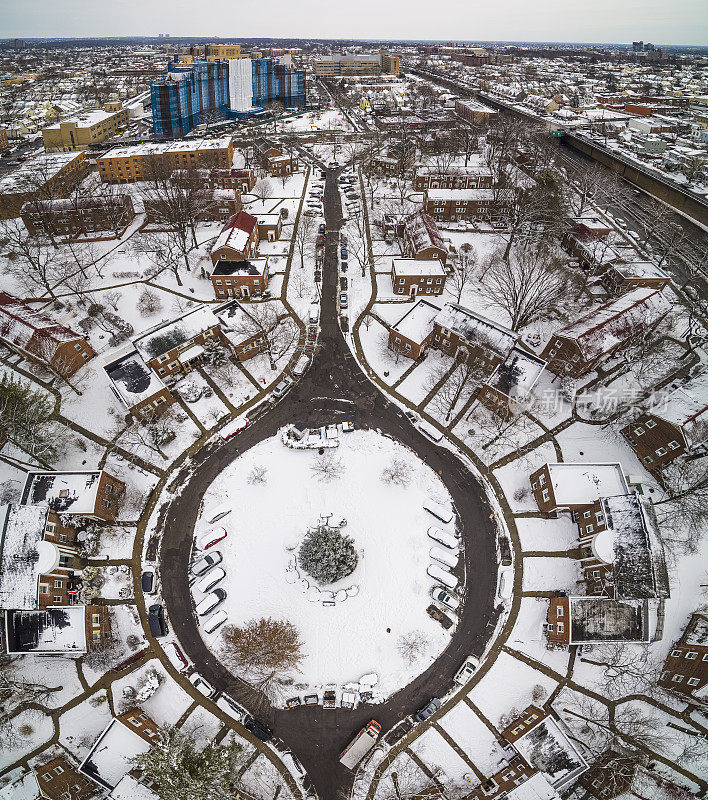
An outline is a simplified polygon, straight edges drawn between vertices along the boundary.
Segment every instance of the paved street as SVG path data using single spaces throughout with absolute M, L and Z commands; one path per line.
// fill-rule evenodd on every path
M 212 443 L 197 453 L 182 475 L 187 481 L 166 510 L 160 555 L 162 590 L 170 625 L 195 668 L 219 690 L 226 691 L 248 707 L 253 707 L 252 693 L 217 661 L 201 640 L 192 611 L 188 574 L 193 530 L 205 489 L 237 455 L 277 432 L 285 424 L 298 421 L 315 426 L 351 418 L 358 427 L 378 429 L 412 448 L 446 483 L 460 517 L 465 546 L 466 600 L 458 626 L 446 651 L 428 670 L 384 704 L 373 706 L 362 705 L 355 711 L 302 707 L 287 711 L 271 709 L 253 714 L 263 719 L 303 763 L 321 800 L 335 800 L 340 789 L 348 787 L 353 775 L 338 763 L 338 755 L 363 724 L 376 717 L 385 731 L 433 697 L 449 690 L 455 672 L 469 652 L 481 654 L 496 621 L 494 606 L 497 569 L 494 526 L 480 485 L 456 456 L 427 439 L 369 382 L 350 353 L 338 323 L 336 298 L 338 293 L 337 256 L 341 209 L 336 170 L 329 170 L 325 190 L 325 209 L 328 232 L 323 272 L 320 347 L 309 370 L 277 406 L 232 441 Z

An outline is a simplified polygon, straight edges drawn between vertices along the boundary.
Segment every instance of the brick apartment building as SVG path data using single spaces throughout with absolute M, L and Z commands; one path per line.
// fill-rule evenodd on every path
M 590 311 L 579 320 L 555 332 L 540 355 L 547 362 L 549 370 L 558 375 L 567 373 L 575 378 L 585 374 L 599 363 L 627 346 L 637 334 L 656 324 L 668 313 L 670 305 L 659 290 L 642 288 L 634 290 L 611 302 Z
M 238 297 L 245 298 L 262 294 L 268 288 L 268 257 L 263 258 L 251 258 L 238 261 L 222 260 L 215 265 L 210 276 L 216 297 L 222 299 Z
M 664 688 L 704 707 L 708 706 L 708 695 L 705 690 L 708 685 L 708 615 L 702 612 L 696 612 L 691 615 L 689 622 L 680 638 L 673 646 L 666 659 L 658 684 Z
M 698 456 L 706 453 L 708 440 L 708 371 L 703 371 L 671 391 L 664 401 L 650 410 L 642 411 L 634 421 L 622 429 L 622 433 L 646 468 L 654 473 L 680 456 Z
M 486 318 L 470 309 L 454 303 L 447 303 L 434 321 L 431 345 L 451 357 L 472 361 L 479 366 L 481 373 L 492 374 L 499 364 L 503 362 L 512 350 L 519 338 L 518 334 Z
M 76 185 L 80 183 L 90 170 L 84 151 L 72 153 L 45 153 L 28 160 L 17 170 L 0 178 L 0 220 L 14 218 L 20 216 L 21 209 L 25 202 L 37 199 L 49 199 L 66 197 Z
M 509 796 L 514 797 L 513 790 L 523 784 L 538 772 L 518 754 L 512 757 L 504 767 L 485 780 L 469 794 L 465 796 L 465 800 L 494 800 L 499 797 L 508 798 Z
M 231 169 L 233 157 L 233 143 L 230 136 L 217 139 L 189 139 L 172 142 L 150 143 L 114 148 L 96 160 L 99 176 L 103 183 L 130 183 L 162 176 L 169 176 L 176 170 L 195 170 L 205 168 Z
M 69 514 L 92 518 L 100 521 L 112 523 L 116 521 L 121 499 L 125 492 L 125 483 L 103 470 L 80 472 L 32 471 L 27 474 L 21 500 L 22 505 L 36 505 L 50 508 L 58 514 Z
M 67 327 L 58 323 L 39 311 L 32 309 L 29 305 L 3 292 L 0 295 L 0 341 L 11 349 L 32 361 L 43 365 L 59 376 L 69 377 L 94 356 L 94 351 L 83 336 Z
M 265 140 L 259 139 L 254 144 L 254 152 L 262 169 L 271 176 L 276 177 L 280 177 L 288 175 L 298 171 L 299 167 L 299 159 L 295 154 L 285 155 L 281 150 L 273 146 Z
M 233 189 L 237 190 L 243 194 L 248 192 L 255 186 L 256 178 L 252 169 L 216 169 L 211 171 L 211 180 L 216 188 L 229 189 Z
M 21 217 L 30 235 L 45 234 L 54 237 L 89 238 L 90 234 L 102 234 L 92 238 L 96 240 L 119 238 L 135 217 L 135 213 L 131 197 L 127 194 L 118 196 L 74 198 L 29 201 L 22 206 Z
M 242 209 L 242 203 L 240 193 L 230 189 L 200 189 L 191 193 L 187 202 L 194 205 L 199 220 L 204 222 L 211 221 L 219 221 L 224 222 L 229 218 L 239 213 Z M 166 205 L 163 197 L 143 197 L 143 202 L 146 219 L 146 227 L 152 230 L 168 230 L 173 224 L 173 210 L 170 202 Z
M 41 131 L 46 152 L 68 152 L 87 149 L 116 135 L 127 128 L 129 112 L 120 101 L 112 101 L 104 104 L 103 108 L 85 112 L 78 116 L 47 127 Z
M 442 264 L 446 263 L 448 252 L 443 239 L 434 220 L 427 214 L 421 211 L 407 216 L 403 224 L 403 237 L 406 251 L 411 258 L 422 260 L 439 259 Z
M 445 286 L 446 272 L 443 264 L 439 259 L 424 260 L 412 258 L 392 258 L 391 275 L 393 290 L 395 294 L 404 294 L 413 298 L 419 295 L 441 295 Z
M 40 796 L 49 800 L 87 800 L 97 793 L 95 784 L 82 774 L 61 755 L 40 767 L 34 769 L 37 780 Z
M 167 409 L 176 399 L 158 375 L 147 365 L 138 352 L 131 347 L 128 352 L 122 353 L 103 367 L 115 395 L 133 416 L 144 421 L 150 421 Z
M 444 171 L 434 166 L 421 166 L 417 167 L 413 182 L 416 190 L 421 191 L 431 189 L 488 189 L 492 187 L 492 174 L 487 168 L 481 165 L 459 166 L 453 166 Z
M 220 321 L 208 306 L 202 306 L 184 314 L 168 323 L 161 324 L 133 339 L 133 344 L 136 350 L 145 363 L 160 380 L 170 385 L 203 361 L 204 345 L 207 340 L 220 341 Z
M 432 337 L 434 320 L 441 311 L 441 304 L 421 297 L 401 318 L 390 327 L 389 332 L 388 347 L 394 352 L 415 360 L 425 351 Z
M 242 211 L 227 219 L 217 239 L 212 247 L 210 255 L 213 265 L 217 265 L 221 261 L 241 261 L 251 258 L 255 253 L 258 242 L 258 222 L 257 217 Z
M 455 113 L 464 121 L 474 125 L 485 125 L 489 123 L 490 118 L 496 116 L 497 112 L 493 109 L 478 102 L 471 100 L 455 100 Z
M 638 758 L 636 754 L 622 754 L 611 751 L 605 751 L 578 780 L 577 789 L 583 792 L 585 798 L 592 798 L 596 800 L 648 800 L 691 800 L 695 795 L 655 771 L 637 762 Z
M 629 490 L 621 465 L 617 463 L 583 463 L 566 462 L 562 463 L 546 463 L 532 473 L 530 479 L 534 499 L 541 512 L 570 511 L 579 521 L 580 536 L 592 533 L 594 522 L 603 520 L 603 513 L 599 503 L 600 497 L 609 497 L 628 494 Z
M 438 221 L 481 220 L 490 219 L 496 211 L 495 192 L 491 189 L 482 189 L 471 188 L 467 189 L 429 189 L 425 191 L 424 202 L 424 211 Z

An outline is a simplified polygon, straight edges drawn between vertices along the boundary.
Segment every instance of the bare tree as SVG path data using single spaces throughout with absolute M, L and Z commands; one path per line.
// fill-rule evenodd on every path
M 322 455 L 318 455 L 315 460 L 310 466 L 311 471 L 316 478 L 321 482 L 327 483 L 340 478 L 343 474 L 345 469 L 342 460 L 335 457 L 331 450 L 326 450 Z
M 410 664 L 414 663 L 426 655 L 430 649 L 431 642 L 427 634 L 419 630 L 413 630 L 400 636 L 397 642 L 397 649 L 402 658 Z
M 295 236 L 295 248 L 299 256 L 301 270 L 304 266 L 305 257 L 311 255 L 313 250 L 313 241 L 315 230 L 315 223 L 313 218 L 302 214 L 299 219 Z
M 493 258 L 493 266 L 487 269 L 481 281 L 480 291 L 485 298 L 496 305 L 508 315 L 510 327 L 515 331 L 532 323 L 546 318 L 556 307 L 565 295 L 568 281 L 566 271 L 561 268 L 562 262 L 544 248 L 513 248 L 507 260 L 498 251 Z
M 447 277 L 445 285 L 456 298 L 456 302 L 460 304 L 465 288 L 469 285 L 473 278 L 477 264 L 477 254 L 473 246 L 466 242 L 460 246 L 458 262 L 454 265 L 454 270 L 452 274 Z
M 47 239 L 30 236 L 20 219 L 11 219 L 4 222 L 0 230 L 0 239 L 4 239 L 7 255 L 5 262 L 5 269 L 23 288 L 28 293 L 34 293 L 38 290 L 49 295 L 53 299 L 57 299 L 56 290 L 64 283 L 66 276 L 63 258 L 50 248 Z
M 274 195 L 274 188 L 271 181 L 266 178 L 261 178 L 254 186 L 251 190 L 251 192 L 259 201 L 265 201 Z
M 455 408 L 459 404 L 464 405 L 476 392 L 485 376 L 477 363 L 464 352 L 459 350 L 451 369 L 447 360 L 442 360 L 430 373 L 427 384 L 429 391 L 436 390 L 429 402 L 437 412 L 445 417 L 445 422 L 449 421 Z
M 410 484 L 411 478 L 411 469 L 408 463 L 399 457 L 394 457 L 390 463 L 382 472 L 382 479 L 385 483 L 397 485 L 402 487 L 406 487 Z
M 277 309 L 273 303 L 251 303 L 237 326 L 236 332 L 246 338 L 257 338 L 262 352 L 268 355 L 272 371 L 277 369 L 277 361 L 286 354 L 297 340 L 299 331 L 292 319 L 288 314 L 279 315 Z
M 451 789 L 448 785 L 444 792 L 441 780 L 444 776 L 441 767 L 435 767 L 424 772 L 407 754 L 401 753 L 393 762 L 388 780 L 380 780 L 376 794 L 376 800 L 453 800 L 465 794 L 451 794 Z M 469 793 L 469 786 L 465 793 Z
M 664 540 L 669 547 L 677 553 L 691 553 L 696 552 L 705 533 L 708 516 L 708 464 L 705 458 L 694 460 L 677 460 L 666 465 L 661 472 L 661 479 L 667 494 L 665 498 L 654 503 Z M 703 439 L 707 438 L 704 430 Z M 697 431 L 700 438 L 701 429 Z
M 648 647 L 644 645 L 631 645 L 621 642 L 606 642 L 593 647 L 590 657 L 583 655 L 582 660 L 602 668 L 601 684 L 604 695 L 611 699 L 618 699 L 627 695 L 642 694 L 649 694 L 653 692 L 661 671 L 661 665 L 652 655 Z
M 247 482 L 252 485 L 263 485 L 267 483 L 267 476 L 268 468 L 259 464 L 255 464 L 249 473 L 247 478 Z

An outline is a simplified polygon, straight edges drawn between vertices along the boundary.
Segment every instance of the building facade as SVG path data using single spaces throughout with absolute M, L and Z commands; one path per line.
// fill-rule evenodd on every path
M 118 134 L 127 128 L 129 116 L 128 109 L 123 107 L 121 101 L 113 101 L 104 104 L 103 109 L 98 109 L 84 113 L 77 117 L 60 122 L 43 129 L 42 135 L 46 152 L 70 152 L 80 150 L 85 150 L 91 146 L 102 142 Z
M 408 295 L 412 298 L 418 295 L 441 295 L 445 286 L 446 272 L 442 262 L 437 259 L 423 260 L 412 258 L 392 258 L 391 276 L 394 293 Z
M 667 657 L 658 684 L 664 688 L 703 705 L 708 707 L 708 697 L 705 690 L 708 685 L 708 614 L 696 612 L 692 615 L 681 637 L 674 645 Z
M 491 218 L 497 206 L 495 202 L 495 192 L 491 189 L 471 189 L 430 189 L 425 191 L 424 202 L 424 211 L 436 220 L 450 221 L 467 220 L 486 220 Z
M 131 197 L 126 195 L 115 196 L 75 198 L 30 201 L 22 206 L 21 217 L 30 235 L 46 234 L 53 237 L 86 238 L 95 233 L 100 233 L 99 239 L 119 238 L 134 218 L 135 213 Z

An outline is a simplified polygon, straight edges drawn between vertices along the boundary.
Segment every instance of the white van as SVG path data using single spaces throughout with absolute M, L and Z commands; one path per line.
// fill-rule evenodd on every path
M 452 569 L 457 565 L 459 558 L 457 554 L 446 548 L 445 548 L 435 546 L 430 549 L 429 554 L 432 559 L 439 561 Z
M 452 590 L 456 588 L 459 582 L 457 578 L 445 569 L 437 564 L 430 564 L 427 569 L 427 575 Z
M 211 591 L 226 575 L 225 571 L 222 567 L 218 567 L 208 572 L 196 585 L 196 588 L 201 592 L 206 594 Z
M 427 536 L 455 552 L 458 552 L 459 543 L 456 537 L 449 533 L 435 526 L 428 527 Z
M 426 499 L 423 504 L 423 508 L 442 522 L 446 524 L 450 523 L 454 517 L 454 513 L 450 508 L 441 505 L 430 499 Z
M 421 419 L 417 422 L 416 426 L 422 433 L 436 443 L 439 443 L 443 438 L 443 434 L 435 427 L 423 419 Z

